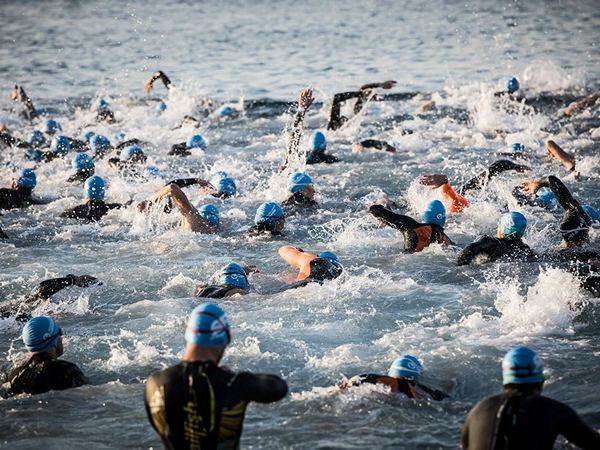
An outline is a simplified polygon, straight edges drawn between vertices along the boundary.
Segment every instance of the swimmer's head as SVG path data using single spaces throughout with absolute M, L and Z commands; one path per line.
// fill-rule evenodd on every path
M 213 205 L 204 205 L 198 208 L 198 213 L 213 227 L 218 227 L 220 224 L 220 217 L 218 208 Z
M 152 176 L 158 177 L 162 177 L 162 175 L 159 169 L 155 166 L 146 166 L 145 171 L 148 174 Z
M 280 205 L 274 202 L 265 202 L 259 206 L 256 212 L 254 221 L 256 225 L 261 226 L 261 225 L 272 231 L 282 231 L 285 221 L 283 210 Z
M 520 143 L 515 143 L 512 145 L 512 149 L 514 153 L 523 153 L 525 149 L 525 147 Z
M 224 172 L 219 172 L 215 182 L 218 191 L 217 196 L 223 198 L 227 198 L 235 195 L 237 191 L 237 187 L 235 181 Z
M 86 180 L 84 186 L 84 194 L 86 199 L 99 201 L 103 201 L 105 196 L 105 182 L 100 176 L 94 175 Z
M 90 143 L 90 147 L 96 155 L 102 154 L 110 150 L 111 146 L 109 139 L 102 135 L 96 134 L 91 137 Z
M 322 153 L 326 150 L 327 146 L 326 138 L 324 134 L 320 131 L 316 131 L 312 136 L 311 143 L 311 151 L 314 152 L 318 153 Z
M 600 222 L 600 212 L 595 208 L 590 205 L 582 205 L 582 207 L 586 213 L 587 213 L 590 218 L 592 222 L 596 222 L 596 223 Z
M 319 259 L 323 259 L 335 265 L 340 265 L 339 259 L 337 255 L 334 253 L 329 251 L 325 251 L 318 254 L 317 256 Z
M 93 107 L 94 110 L 98 112 L 102 112 L 108 109 L 109 106 L 107 102 L 102 98 L 98 98 L 94 104 Z
M 441 201 L 437 200 L 432 200 L 428 205 L 423 214 L 423 219 L 425 223 L 430 224 L 435 224 L 444 227 L 446 220 L 446 211 L 445 207 Z
M 72 169 L 77 172 L 88 172 L 94 170 L 94 162 L 90 156 L 84 153 L 79 153 L 74 156 L 71 162 Z
M 16 183 L 19 188 L 25 188 L 33 190 L 37 184 L 37 180 L 35 172 L 31 169 L 23 169 Z
M 298 171 L 291 175 L 288 181 L 288 190 L 293 194 L 303 191 L 307 189 L 314 191 L 312 178 L 307 174 L 303 172 Z
M 193 134 L 195 135 L 190 136 L 186 142 L 186 146 L 188 149 L 195 148 L 199 148 L 202 150 L 206 150 L 207 146 L 207 145 L 202 135 L 198 134 Z
M 114 137 L 117 142 L 122 142 L 125 140 L 126 136 L 127 135 L 123 132 L 121 131 L 114 133 Z
M 549 190 L 538 191 L 537 196 L 537 200 L 538 204 L 544 208 L 549 209 L 555 209 L 558 204 L 555 196 L 553 192 Z
M 56 135 L 52 140 L 50 147 L 50 151 L 55 154 L 63 156 L 67 154 L 71 149 L 71 145 L 69 140 L 66 136 L 62 135 Z
M 521 346 L 511 349 L 505 356 L 502 363 L 503 385 L 514 384 L 535 384 L 544 382 L 543 367 L 543 363 L 534 351 L 526 347 Z
M 218 111 L 217 114 L 221 117 L 228 117 L 233 115 L 235 111 L 234 110 L 231 106 L 227 105 L 223 105 Z
M 230 323 L 225 313 L 218 305 L 211 303 L 205 303 L 195 307 L 189 317 L 185 335 L 185 339 L 188 344 L 204 347 L 225 347 L 231 342 Z
M 93 131 L 89 130 L 84 133 L 83 138 L 84 141 L 90 143 L 92 137 L 96 135 L 97 134 Z
M 516 77 L 511 77 L 507 82 L 507 90 L 509 93 L 513 93 L 517 91 L 520 87 L 520 84 Z
M 46 141 L 46 137 L 45 139 L 44 133 L 38 130 L 35 130 L 30 133 L 28 140 L 28 143 L 33 147 L 37 147 L 43 145 Z
M 158 112 L 162 112 L 166 110 L 167 109 L 167 105 L 162 101 L 161 101 L 156 105 L 156 109 Z
M 63 131 L 61 126 L 56 120 L 52 119 L 49 119 L 45 121 L 43 128 L 44 133 L 48 134 L 53 135 L 59 131 Z
M 120 156 L 120 160 L 124 162 L 143 162 L 146 160 L 146 156 L 140 147 L 136 145 L 132 145 L 127 147 L 126 147 L 121 151 Z
M 524 236 L 527 224 L 527 220 L 525 216 L 519 212 L 513 211 L 503 215 L 500 220 L 498 227 L 498 238 L 509 237 L 520 237 Z
M 56 348 L 60 349 L 59 353 L 62 353 L 61 342 L 62 331 L 52 318 L 45 316 L 38 316 L 29 320 L 25 325 L 22 331 L 22 339 L 27 350 L 31 353 L 44 353 Z
M 249 289 L 249 284 L 246 272 L 242 266 L 236 263 L 231 263 L 224 267 L 223 267 L 219 273 L 219 280 L 220 284 L 231 286 L 235 286 L 241 289 Z
M 388 376 L 395 378 L 403 378 L 415 381 L 417 381 L 422 373 L 423 369 L 421 362 L 416 357 L 409 355 L 404 355 L 404 356 L 395 360 L 390 367 L 388 371 Z

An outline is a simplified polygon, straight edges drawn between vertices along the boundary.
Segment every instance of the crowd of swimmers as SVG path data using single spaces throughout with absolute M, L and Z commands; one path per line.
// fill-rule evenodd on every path
M 196 289 L 195 296 L 211 300 L 192 309 L 185 333 L 185 347 L 181 363 L 151 375 L 146 382 L 145 404 L 149 420 L 167 448 L 238 448 L 246 410 L 249 402 L 270 403 L 283 399 L 289 390 L 281 376 L 232 371 L 219 365 L 232 338 L 232 327 L 224 310 L 213 300 L 250 293 L 254 290 L 250 280 L 258 268 L 231 261 Z M 22 169 L 9 188 L 0 188 L 0 211 L 47 203 L 33 194 L 38 182 L 35 169 L 52 160 L 72 156 L 72 170 L 65 182 L 83 185 L 83 202 L 62 212 L 62 218 L 96 223 L 112 210 L 131 206 L 105 201 L 107 180 L 96 172 L 95 163 L 105 157 L 113 170 L 135 177 L 151 177 L 160 170 L 147 164 L 143 140 L 131 139 L 113 143 L 105 136 L 88 131 L 80 138 L 63 134 L 61 124 L 36 108 L 22 86 L 15 86 L 10 97 L 22 106 L 21 115 L 29 121 L 45 119 L 26 136 L 0 125 L 0 147 L 19 149 L 33 167 Z M 519 345 L 506 353 L 501 365 L 504 392 L 482 400 L 469 412 L 460 437 L 464 449 L 551 449 L 559 434 L 583 449 L 600 448 L 600 434 L 585 424 L 570 407 L 541 395 L 545 379 L 542 361 L 533 350 Z M 574 274 L 591 294 L 600 297 L 600 254 L 590 246 L 590 229 L 600 223 L 600 213 L 593 206 L 576 199 L 559 176 L 551 175 L 513 186 L 516 204 L 563 210 L 563 217 L 558 227 L 563 240 L 554 251 L 536 251 L 523 241 L 529 221 L 521 211 L 508 211 L 500 218 L 495 235 L 486 235 L 460 250 L 456 265 L 507 260 L 537 261 L 557 264 Z M 34 309 L 59 291 L 70 286 L 85 287 L 101 282 L 91 275 L 70 275 L 44 281 L 24 300 L 0 304 L 0 317 L 12 317 L 25 323 L 21 334 L 28 356 L 8 373 L 1 395 L 34 394 L 82 386 L 91 382 L 75 364 L 63 360 L 62 330 L 52 317 L 31 315 Z M 448 212 L 458 215 L 470 207 L 470 196 L 483 189 L 492 178 L 502 173 L 530 171 L 529 167 L 520 163 L 526 153 L 523 145 L 517 143 L 509 153 L 457 189 L 445 174 L 423 174 L 419 183 L 432 189 L 439 189 L 442 199 L 429 202 L 419 219 L 397 212 L 394 203 L 384 198 L 367 209 L 382 224 L 402 232 L 406 254 L 420 252 L 432 244 L 456 246 L 444 229 Z M 293 171 L 298 161 L 303 164 L 336 163 L 339 158 L 327 152 L 327 136 L 319 130 L 311 136 L 309 149 L 301 147 L 305 116 L 314 101 L 311 89 L 301 91 L 287 147 L 280 170 L 289 172 L 287 201 L 263 203 L 258 207 L 249 234 L 281 235 L 290 212 L 318 207 L 313 180 L 305 171 Z M 213 179 L 191 178 L 171 180 L 151 197 L 133 206 L 142 214 L 156 208 L 167 215 L 176 210 L 180 216 L 180 228 L 199 233 L 218 233 L 222 223 L 219 209 L 210 203 L 194 205 L 183 190 L 195 185 L 203 196 L 226 199 L 237 195 L 237 182 L 223 171 Z M 453 396 L 422 383 L 423 365 L 419 357 L 407 354 L 392 361 L 387 374 L 368 373 L 341 380 L 336 387 L 341 391 L 367 384 L 386 386 L 389 392 L 417 400 L 442 401 Z M 337 255 L 329 250 L 309 251 L 287 244 L 279 249 L 281 259 L 298 271 L 296 279 L 281 289 L 292 289 L 337 278 L 345 271 Z M 357 114 L 370 102 L 404 98 L 377 93 L 378 89 L 392 89 L 395 81 L 367 84 L 356 91 L 335 94 L 326 128 L 335 131 L 352 119 L 341 114 L 343 103 L 353 100 L 353 114 Z M 241 114 L 229 105 L 217 108 L 209 101 L 202 105 L 201 117 L 185 116 L 181 124 L 196 126 L 212 114 L 224 119 Z M 194 133 L 186 141 L 173 144 L 167 155 L 178 158 L 208 148 L 202 134 Z M 552 140 L 546 142 L 547 153 L 578 179 L 575 157 Z M 353 151 L 398 151 L 393 145 L 381 140 L 371 139 L 353 143 Z M 112 124 L 117 120 L 108 103 L 101 98 L 91 106 L 96 121 Z M 567 105 L 562 114 L 567 117 L 596 104 L 600 97 L 595 93 Z M 523 102 L 517 78 L 509 79 L 505 90 L 495 96 Z M 158 79 L 170 90 L 174 83 L 160 70 L 144 84 L 149 93 Z M 436 109 L 435 101 L 422 104 L 422 110 Z M 161 100 L 156 107 L 161 111 L 167 107 Z M 0 230 L 0 239 L 11 239 Z

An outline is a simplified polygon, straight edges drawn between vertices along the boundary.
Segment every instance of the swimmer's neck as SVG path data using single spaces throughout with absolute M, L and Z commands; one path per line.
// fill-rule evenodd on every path
M 218 365 L 223 356 L 226 347 L 204 347 L 192 344 L 187 344 L 184 354 L 181 361 L 188 362 L 204 362 L 211 361 Z

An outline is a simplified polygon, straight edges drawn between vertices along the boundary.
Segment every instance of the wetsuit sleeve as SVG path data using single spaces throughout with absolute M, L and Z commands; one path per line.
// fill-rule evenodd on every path
M 41 299 L 47 299 L 53 295 L 66 287 L 74 285 L 75 276 L 70 274 L 65 277 L 46 280 L 42 281 L 34 291 L 30 295 L 25 302 L 29 302 Z
M 397 214 L 387 209 L 381 205 L 374 205 L 369 208 L 369 212 L 374 216 L 386 224 L 394 228 L 398 229 L 402 231 L 415 229 L 422 225 L 411 218 L 403 215 Z
M 108 164 L 112 167 L 118 169 L 120 169 L 122 165 L 120 159 L 118 158 L 111 158 L 108 160 Z
M 61 219 L 62 218 L 85 219 L 87 219 L 89 212 L 89 208 L 85 205 L 80 205 L 66 210 L 60 214 Z
M 433 400 L 438 401 L 444 400 L 450 396 L 441 391 L 436 389 L 431 388 L 427 386 L 418 383 L 418 387 L 427 393 Z
M 183 143 L 179 143 L 172 145 L 172 146 L 168 154 L 169 155 L 187 156 L 191 154 L 191 153 L 187 148 L 187 146 L 185 142 Z
M 347 119 L 340 114 L 341 106 L 344 102 L 352 98 L 360 98 L 362 94 L 361 91 L 356 91 L 352 92 L 338 93 L 334 95 L 329 120 L 327 127 L 328 130 L 336 130 L 340 128 L 347 120 Z
M 118 149 L 122 149 L 129 146 L 134 145 L 140 145 L 144 143 L 139 139 L 135 138 L 132 139 L 130 139 L 119 144 L 114 148 Z
M 469 206 L 469 201 L 464 197 L 455 191 L 449 183 L 445 183 L 442 187 L 441 191 L 443 196 L 447 200 L 451 203 L 450 211 L 454 213 L 462 212 L 465 208 Z
M 7 146 L 12 146 L 17 144 L 18 140 L 12 136 L 8 133 L 4 132 L 0 132 L 0 142 Z
M 600 449 L 600 434 L 583 422 L 576 412 L 564 404 L 566 417 L 562 423 L 560 433 L 572 443 L 583 449 Z
M 537 206 L 537 203 L 523 192 L 521 186 L 517 186 L 513 189 L 512 193 L 513 197 L 515 197 L 519 205 Z
M 78 367 L 74 364 L 66 361 L 56 360 L 49 367 L 45 375 L 50 389 L 58 390 L 62 390 L 81 386 L 89 383 L 89 381 Z
M 248 402 L 252 401 L 260 403 L 271 403 L 281 400 L 288 393 L 288 386 L 286 382 L 278 376 L 263 374 L 254 374 L 247 372 L 243 372 L 238 375 L 241 388 L 243 391 L 244 400 Z
M 298 153 L 300 142 L 302 136 L 303 128 L 303 123 L 306 110 L 299 107 L 295 115 L 290 138 L 288 142 L 287 151 L 282 168 L 283 167 L 287 167 L 290 161 L 291 156 Z
M 491 178 L 503 172 L 511 170 L 518 170 L 524 167 L 509 160 L 499 160 L 491 164 L 488 168 L 488 170 L 481 173 L 464 184 L 460 189 L 460 193 L 463 194 L 470 190 L 482 188 Z
M 588 226 L 591 224 L 591 220 L 579 203 L 572 195 L 566 186 L 562 182 L 561 180 L 554 176 L 549 176 L 547 179 L 547 184 L 554 194 L 561 207 L 565 210 L 576 214 L 582 218 Z
M 470 244 L 462 250 L 458 257 L 457 261 L 457 265 L 468 265 L 479 255 L 492 253 L 491 252 L 493 249 L 494 243 L 494 239 L 486 236 L 475 242 Z
M 155 430 L 161 437 L 166 448 L 168 448 L 168 441 L 164 438 L 166 434 L 168 426 L 166 413 L 164 393 L 164 388 L 156 380 L 154 375 L 147 380 L 145 394 L 145 409 L 150 423 Z
M 106 203 L 105 205 L 109 210 L 116 209 L 120 209 L 127 206 L 126 204 L 114 203 Z
M 199 182 L 198 178 L 186 178 L 182 179 L 179 179 L 168 182 L 166 185 L 173 184 L 175 184 L 181 188 L 199 184 Z
M 469 445 L 469 422 L 470 414 L 469 414 L 466 419 L 461 430 L 461 448 L 464 450 L 468 449 Z
M 372 148 L 380 150 L 384 150 L 390 152 L 396 152 L 395 148 L 386 142 L 384 141 L 371 139 L 367 139 L 360 142 L 361 147 L 366 148 Z

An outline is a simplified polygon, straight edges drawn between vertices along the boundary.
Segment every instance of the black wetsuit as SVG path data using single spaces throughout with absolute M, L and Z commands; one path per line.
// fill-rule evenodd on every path
M 592 222 L 590 217 L 581 206 L 577 200 L 575 200 L 570 192 L 562 182 L 556 176 L 550 176 L 543 181 L 542 185 L 550 188 L 554 194 L 558 202 L 565 211 L 560 226 L 560 230 L 564 240 L 570 243 L 581 243 L 587 241 L 590 227 Z
M 274 375 L 253 374 L 249 372 L 235 373 L 219 367 L 214 362 L 183 362 L 165 370 L 152 374 L 146 384 L 146 408 L 149 420 L 160 436 L 166 449 L 238 449 L 246 408 L 249 402 L 269 403 L 278 401 L 286 395 L 288 389 L 285 381 Z
M 457 265 L 466 265 L 471 263 L 478 257 L 482 256 L 487 257 L 488 262 L 496 261 L 501 258 L 507 258 L 531 261 L 536 258 L 536 255 L 527 244 L 526 244 L 518 237 L 509 237 L 499 238 L 488 236 L 484 236 L 477 241 L 466 246 L 459 255 L 457 261 Z
M 357 386 L 365 383 L 372 384 L 382 384 L 390 387 L 393 393 L 401 393 L 413 399 L 418 399 L 424 397 L 428 397 L 436 401 L 440 401 L 448 397 L 448 395 L 438 390 L 430 388 L 420 383 L 403 378 L 396 378 L 385 375 L 373 374 L 363 374 L 350 380 L 349 386 Z
M 539 450 L 552 449 L 558 434 L 562 435 L 578 447 L 591 450 L 600 448 L 600 434 L 588 427 L 570 407 L 559 402 L 540 395 L 523 395 L 516 393 L 509 396 L 499 395 L 489 397 L 479 402 L 469 413 L 461 433 L 462 448 L 470 450 L 531 449 Z
M 87 142 L 79 139 L 68 137 L 71 149 L 76 152 L 85 152 L 90 150 L 90 149 Z
M 566 248 L 550 254 L 544 255 L 544 259 L 548 260 L 552 263 L 556 263 L 559 268 L 566 270 L 578 277 L 583 288 L 587 290 L 596 297 L 600 297 L 600 252 L 592 250 L 584 250 L 576 248 Z
M 459 193 L 462 195 L 471 190 L 480 189 L 493 177 L 503 172 L 511 170 L 522 170 L 524 166 L 520 165 L 508 160 L 498 160 L 491 164 L 486 171 L 479 174 L 468 181 L 460 188 Z
M 256 236 L 269 234 L 272 236 L 281 236 L 284 234 L 280 231 L 273 230 L 271 225 L 266 223 L 260 223 L 262 224 L 254 225 L 248 229 L 248 234 L 251 236 Z
M 107 214 L 110 210 L 122 208 L 124 205 L 116 203 L 106 203 L 103 201 L 91 200 L 84 204 L 68 209 L 61 214 L 60 217 L 65 218 L 71 218 L 81 220 L 87 222 L 95 222 L 100 221 L 103 216 Z
M 115 117 L 113 111 L 107 108 L 97 112 L 96 120 L 99 122 L 106 122 L 110 124 L 111 124 L 115 122 Z
M 79 171 L 69 177 L 65 180 L 69 183 L 76 183 L 83 184 L 89 177 L 93 176 L 95 172 L 95 168 L 91 168 L 93 169 Z
M 42 204 L 42 202 L 31 197 L 33 189 L 24 187 L 18 187 L 16 188 L 0 188 L 0 209 L 10 210 L 16 208 L 24 208 L 33 204 Z
M 302 207 L 315 207 L 319 205 L 314 199 L 310 199 L 300 192 L 296 192 L 283 202 L 282 201 L 282 206 L 287 208 Z
M 8 239 L 8 235 L 6 235 L 4 231 L 0 228 L 0 239 Z
M 34 355 L 26 362 L 13 369 L 8 376 L 8 380 L 10 384 L 10 390 L 13 395 L 24 393 L 31 394 L 38 394 L 53 390 L 62 390 L 81 386 L 89 382 L 77 365 L 70 362 L 53 358 L 46 353 L 43 353 Z
M 10 133 L 6 132 L 0 132 L 0 144 L 3 144 L 3 147 L 10 147 L 29 148 L 30 144 L 26 142 L 14 137 Z
M 368 149 L 373 148 L 379 150 L 384 150 L 388 152 L 394 152 L 397 150 L 392 146 L 384 141 L 372 139 L 367 139 L 360 142 L 361 147 Z
M 328 130 L 336 130 L 343 126 L 349 119 L 346 117 L 341 115 L 341 107 L 344 102 L 351 99 L 356 98 L 356 101 L 353 108 L 354 114 L 358 114 L 364 106 L 365 102 L 371 93 L 371 90 L 359 90 L 361 91 L 356 91 L 340 93 L 335 94 L 333 100 L 329 120 L 327 127 Z
M 229 297 L 238 294 L 245 295 L 249 293 L 249 290 L 242 289 L 237 286 L 229 285 L 210 285 L 206 286 L 198 286 L 195 296 L 205 298 L 213 298 L 217 299 Z
M 188 156 L 192 154 L 190 150 L 188 149 L 186 141 L 181 143 L 178 143 L 173 145 L 168 153 L 168 155 L 175 156 Z
M 306 164 L 312 165 L 315 164 L 324 163 L 329 164 L 333 163 L 340 162 L 340 159 L 332 155 L 321 152 L 315 151 L 311 151 L 307 156 Z
M 433 243 L 453 245 L 452 241 L 445 234 L 443 228 L 436 224 L 430 224 L 420 223 L 407 216 L 395 213 L 381 205 L 374 205 L 369 208 L 370 213 L 386 224 L 401 231 L 404 237 L 404 253 L 411 253 L 419 251 Z

